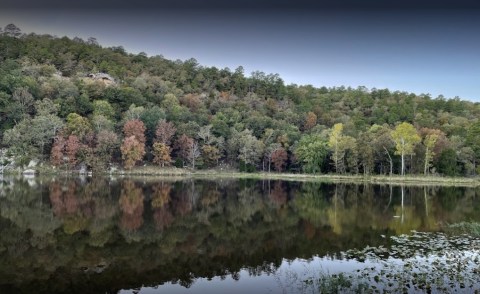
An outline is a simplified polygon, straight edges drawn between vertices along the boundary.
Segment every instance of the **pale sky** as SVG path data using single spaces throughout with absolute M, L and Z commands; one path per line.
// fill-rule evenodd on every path
M 303 7 L 295 8 L 286 0 L 279 1 L 280 9 L 268 9 L 268 0 L 257 8 L 252 0 L 243 2 L 249 5 L 238 7 L 191 7 L 187 9 L 176 6 L 194 2 L 180 1 L 170 1 L 170 6 L 147 7 L 149 3 L 115 10 L 108 6 L 71 8 L 61 5 L 43 6 L 39 4 L 21 9 L 11 3 L 0 8 L 0 27 L 13 22 L 25 32 L 48 33 L 53 35 L 86 38 L 95 36 L 102 46 L 122 46 L 130 53 L 146 52 L 149 56 L 160 55 L 170 59 L 187 59 L 193 57 L 202 65 L 233 69 L 243 65 L 247 74 L 255 70 L 280 74 L 286 83 L 309 84 L 316 86 L 362 86 L 431 94 L 434 98 L 441 94 L 448 98 L 459 97 L 467 100 L 480 101 L 480 10 L 466 5 L 475 5 L 468 1 L 463 2 L 465 7 L 450 9 L 422 7 L 392 7 L 376 7 L 369 1 L 373 8 L 352 6 L 340 7 L 317 7 L 304 0 Z

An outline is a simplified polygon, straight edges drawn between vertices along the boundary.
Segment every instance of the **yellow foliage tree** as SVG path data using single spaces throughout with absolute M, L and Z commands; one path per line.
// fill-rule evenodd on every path
M 396 145 L 396 150 L 395 154 L 401 155 L 401 175 L 405 175 L 405 155 L 414 155 L 414 149 L 417 144 L 420 143 L 421 139 L 416 130 L 414 126 L 407 122 L 403 122 L 396 127 L 392 132 L 391 135 Z
M 336 123 L 332 128 L 332 130 L 329 138 L 328 145 L 331 148 L 332 152 L 332 159 L 334 162 L 335 168 L 337 172 L 341 170 L 343 168 L 339 165 L 343 162 L 343 155 L 340 149 L 340 143 L 343 136 L 342 134 L 343 130 L 343 124 L 341 123 Z

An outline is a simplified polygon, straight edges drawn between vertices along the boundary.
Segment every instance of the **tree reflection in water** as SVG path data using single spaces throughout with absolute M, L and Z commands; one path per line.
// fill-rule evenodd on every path
M 230 276 L 238 278 L 240 270 L 245 269 L 252 275 L 274 272 L 284 259 L 291 260 L 297 258 L 309 259 L 315 256 L 333 256 L 343 250 L 371 246 L 388 245 L 382 235 L 395 235 L 412 231 L 435 231 L 441 229 L 441 224 L 480 219 L 480 202 L 476 189 L 462 188 L 418 187 L 378 185 L 329 184 L 316 182 L 298 182 L 242 180 L 143 180 L 128 179 L 115 181 L 99 178 L 82 181 L 70 178 L 39 182 L 33 188 L 23 179 L 3 179 L 0 203 L 0 292 L 106 292 L 115 292 L 122 288 L 134 288 L 143 285 L 156 285 L 173 280 L 189 286 L 199 277 L 209 278 Z

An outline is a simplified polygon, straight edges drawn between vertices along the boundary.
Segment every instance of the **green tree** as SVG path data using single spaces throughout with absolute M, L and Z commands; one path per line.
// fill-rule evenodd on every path
M 356 139 L 350 136 L 344 136 L 341 141 L 341 148 L 343 151 L 345 155 L 346 165 L 346 170 L 352 173 L 358 174 L 359 170 L 358 163 L 359 154 L 358 150 L 357 141 Z
M 368 132 L 362 132 L 359 137 L 358 141 L 363 143 L 358 144 L 359 163 L 363 170 L 364 175 L 368 175 L 372 173 L 374 169 L 375 161 L 375 151 L 372 144 L 374 137 L 372 133 Z
M 440 154 L 439 159 L 438 168 L 439 172 L 445 175 L 450 176 L 454 176 L 458 175 L 457 156 L 455 150 L 451 149 L 446 149 Z
M 108 101 L 104 100 L 97 100 L 93 102 L 93 115 L 96 116 L 101 115 L 107 118 L 108 119 L 113 119 L 115 115 L 115 111 L 111 104 Z
M 112 160 L 112 156 L 115 151 L 118 150 L 119 144 L 118 136 L 113 131 L 109 130 L 102 130 L 97 133 L 96 138 L 96 145 L 94 149 L 94 153 L 93 164 L 91 164 L 93 171 L 100 171 L 105 169 L 109 164 Z
M 475 154 L 474 163 L 474 171 L 476 168 L 476 163 L 480 157 L 480 121 L 474 123 L 468 128 L 466 136 L 466 140 L 465 142 L 468 147 L 472 148 Z
M 14 126 L 14 128 L 6 131 L 4 135 L 4 142 L 14 154 L 20 155 L 26 159 L 36 156 L 42 156 L 45 150 L 45 146 L 50 145 L 57 134 L 58 131 L 63 128 L 64 122 L 56 115 L 57 107 L 47 99 L 35 103 L 37 115 L 31 118 L 27 115 L 24 119 Z
M 34 99 L 28 88 L 23 87 L 16 89 L 12 95 L 13 103 L 9 106 L 11 114 L 15 117 L 21 119 L 31 114 L 34 108 Z
M 4 29 L 4 33 L 6 36 L 13 37 L 17 38 L 18 37 L 22 34 L 21 31 L 21 29 L 16 26 L 17 25 L 11 23 L 11 24 L 6 25 Z
M 79 115 L 75 113 L 71 113 L 67 116 L 66 121 L 66 134 L 64 135 L 76 135 L 81 141 L 85 136 L 85 135 L 92 131 L 92 128 L 90 123 L 88 119 Z
M 379 173 L 384 173 L 384 166 L 386 162 L 388 162 L 389 170 L 389 175 L 393 175 L 393 160 L 391 154 L 395 146 L 395 144 L 391 136 L 391 128 L 386 124 L 382 126 L 378 125 L 373 125 L 367 132 L 372 135 L 373 139 L 370 144 L 371 144 L 374 151 L 376 164 L 380 166 Z
M 57 135 L 58 131 L 64 127 L 64 121 L 57 116 L 53 114 L 37 115 L 31 121 L 30 128 L 29 132 L 34 143 L 34 145 L 38 146 L 41 154 L 45 151 L 45 146 L 49 145 L 53 140 L 53 138 Z
M 303 135 L 293 151 L 296 157 L 302 164 L 303 170 L 308 173 L 316 173 L 321 172 L 323 166 L 329 149 L 326 139 L 319 135 Z
M 254 165 L 258 162 L 263 154 L 264 146 L 263 142 L 259 140 L 254 136 L 250 130 L 246 129 L 240 133 L 239 142 L 241 146 L 239 150 L 238 159 L 242 160 L 245 165 L 249 164 Z
M 97 133 L 103 130 L 110 130 L 110 131 L 114 129 L 114 123 L 106 117 L 103 115 L 94 115 L 91 119 L 91 124 L 93 128 Z

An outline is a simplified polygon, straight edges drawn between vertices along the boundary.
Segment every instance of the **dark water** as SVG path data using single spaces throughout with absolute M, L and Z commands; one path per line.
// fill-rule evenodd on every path
M 292 281 L 302 282 L 302 275 L 308 274 L 315 275 L 322 271 L 333 273 L 365 266 L 368 261 L 346 259 L 340 254 L 350 249 L 389 245 L 390 237 L 416 231 L 437 232 L 446 224 L 480 220 L 480 189 L 451 187 L 412 187 L 246 180 L 177 180 L 81 178 L 67 179 L 3 179 L 0 188 L 0 293 L 129 293 L 139 291 L 143 293 L 256 293 L 307 292 L 292 286 Z

